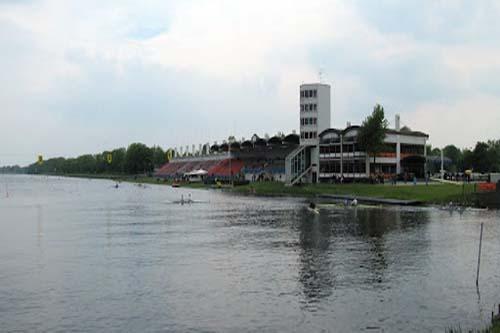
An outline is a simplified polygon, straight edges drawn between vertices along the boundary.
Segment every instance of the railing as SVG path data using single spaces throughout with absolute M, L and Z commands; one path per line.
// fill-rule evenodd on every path
M 285 164 L 286 184 L 290 186 L 294 184 L 300 180 L 303 176 L 309 172 L 311 168 L 310 157 L 308 154 L 308 146 L 301 146 L 296 149 L 289 154 L 285 160 Z

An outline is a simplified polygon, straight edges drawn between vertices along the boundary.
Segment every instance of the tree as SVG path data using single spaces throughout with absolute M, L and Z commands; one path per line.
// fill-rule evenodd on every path
M 429 144 L 428 143 L 425 147 L 426 151 L 426 155 L 429 156 L 433 155 L 432 154 L 432 146 Z
M 469 149 L 467 148 L 462 150 L 463 162 L 463 171 L 468 170 L 473 168 L 474 160 L 473 152 Z
M 373 159 L 374 166 L 376 162 L 376 154 L 383 150 L 384 146 L 384 141 L 386 134 L 388 123 L 387 118 L 386 120 L 383 107 L 378 104 L 376 104 L 371 115 L 368 116 L 363 122 L 359 130 L 358 139 L 358 143 L 362 149 L 366 151 L 368 155 L 372 155 L 374 160 Z
M 447 145 L 443 150 L 443 155 L 451 159 L 452 163 L 450 170 L 453 172 L 457 172 L 457 169 L 462 169 L 463 167 L 463 159 L 462 152 L 456 146 L 452 145 Z M 454 169 L 456 170 L 451 170 Z
M 441 149 L 437 148 L 433 148 L 430 153 L 429 155 L 432 156 L 440 156 L 441 154 Z
M 477 142 L 475 147 L 472 153 L 473 157 L 473 166 L 475 171 L 483 173 L 488 172 L 489 172 L 491 164 L 489 159 L 488 152 L 489 147 L 487 143 L 483 142 Z
M 500 140 L 489 140 L 488 143 L 489 148 L 488 149 L 488 158 L 490 165 L 490 172 L 499 172 L 500 170 Z
M 120 148 L 112 150 L 112 159 L 111 168 L 112 172 L 119 173 L 123 173 L 124 171 L 125 164 L 126 150 L 125 148 Z
M 76 160 L 79 169 L 78 172 L 83 173 L 95 173 L 96 171 L 96 160 L 95 156 L 90 154 L 85 154 L 87 155 L 82 155 L 77 158 Z
M 159 146 L 154 146 L 151 148 L 153 152 L 153 162 L 155 167 L 160 167 L 164 165 L 167 161 L 167 159 L 166 152 Z
M 153 171 L 154 167 L 153 160 L 153 151 L 145 145 L 141 143 L 133 143 L 128 147 L 125 158 L 125 171 L 131 174 L 144 173 Z

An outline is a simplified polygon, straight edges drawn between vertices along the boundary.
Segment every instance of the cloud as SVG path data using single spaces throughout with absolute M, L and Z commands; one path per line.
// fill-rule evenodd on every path
M 430 142 L 433 146 L 442 147 L 448 144 L 453 144 L 459 147 L 473 147 L 476 141 L 486 141 L 489 139 L 499 140 L 499 134 L 498 127 L 491 124 L 500 124 L 500 97 L 480 94 L 473 97 L 438 103 L 422 104 L 410 115 L 406 121 L 414 125 L 414 128 L 423 129 L 430 134 Z
M 239 1 L 219 0 L 149 1 L 147 5 L 130 0 L 72 2 L 57 0 L 0 2 L 0 43 L 3 47 L 0 56 L 0 117 L 0 141 L 13 143 L 0 150 L 0 163 L 28 163 L 39 153 L 70 156 L 122 146 L 136 140 L 168 147 L 223 139 L 232 133 L 238 137 L 298 129 L 298 86 L 303 82 L 317 81 L 319 70 L 333 88 L 333 126 L 342 127 L 347 120 L 357 124 L 368 114 L 375 103 L 384 105 L 389 119 L 399 112 L 403 121 L 412 128 L 430 133 L 432 142 L 440 143 L 447 138 L 464 145 L 471 145 L 483 134 L 494 135 L 494 120 L 498 109 L 497 88 L 500 84 L 500 48 L 495 41 L 500 29 L 500 6 L 495 1 L 476 4 L 441 1 L 424 6 L 416 1 L 371 3 L 343 1 Z M 472 129 L 455 140 L 456 119 L 469 119 L 466 111 L 475 104 L 480 105 L 474 112 L 484 131 Z M 22 157 L 3 157 L 17 152 L 22 152 Z M 444 115 L 455 117 L 446 123 Z

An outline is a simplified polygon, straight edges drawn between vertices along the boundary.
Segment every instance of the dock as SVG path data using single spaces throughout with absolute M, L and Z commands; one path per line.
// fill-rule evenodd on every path
M 317 198 L 326 199 L 340 200 L 340 201 L 357 199 L 358 203 L 373 204 L 391 205 L 410 206 L 415 206 L 424 204 L 420 201 L 416 200 L 405 200 L 384 198 L 368 197 L 363 196 L 345 195 L 325 194 L 317 195 Z

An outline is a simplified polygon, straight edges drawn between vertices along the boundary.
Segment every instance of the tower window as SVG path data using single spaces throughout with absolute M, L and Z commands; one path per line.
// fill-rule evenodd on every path
M 300 97 L 303 98 L 304 96 L 304 91 L 300 91 Z
M 302 103 L 300 106 L 300 111 L 304 111 L 304 106 Z
M 316 111 L 317 109 L 317 104 L 313 104 L 313 110 Z
M 317 90 L 313 90 L 313 97 L 316 98 L 317 96 Z

